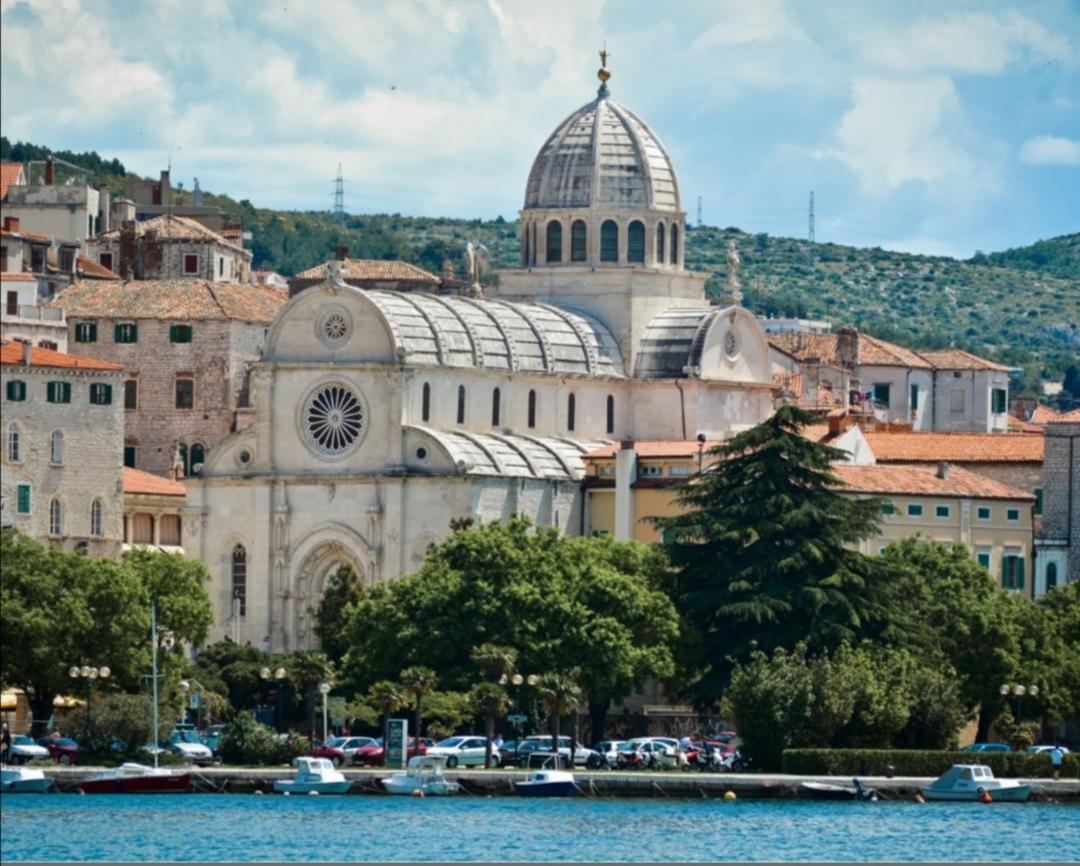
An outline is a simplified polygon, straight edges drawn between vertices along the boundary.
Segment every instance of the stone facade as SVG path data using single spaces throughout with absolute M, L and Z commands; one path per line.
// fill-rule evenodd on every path
M 1080 579 L 1080 422 L 1054 422 L 1046 425 L 1046 440 L 1044 466 L 1043 524 L 1036 542 L 1037 551 L 1036 592 L 1040 594 L 1052 585 L 1058 585 Z
M 33 537 L 52 542 L 67 549 L 80 549 L 92 555 L 111 556 L 120 552 L 123 521 L 121 484 L 124 426 L 122 398 L 124 374 L 118 365 L 87 362 L 69 355 L 35 348 L 28 360 L 22 343 L 5 343 L 1 370 L 3 410 L 2 524 L 11 525 Z M 48 396 L 66 396 L 66 402 L 52 402 Z M 91 388 L 97 400 L 109 402 L 91 402 Z

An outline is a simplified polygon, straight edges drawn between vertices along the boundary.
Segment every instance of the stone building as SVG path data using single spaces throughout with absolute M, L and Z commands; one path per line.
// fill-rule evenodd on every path
M 267 327 L 284 301 L 280 294 L 262 287 L 237 283 L 214 283 L 201 280 L 136 281 L 81 281 L 62 293 L 53 305 L 67 313 L 70 343 L 80 354 L 124 365 L 128 374 L 121 396 L 125 421 L 124 465 L 161 475 L 198 474 L 210 450 L 242 424 L 238 418 L 248 404 L 248 365 L 260 357 Z
M 341 276 L 345 284 L 362 289 L 383 289 L 395 291 L 416 291 L 439 292 L 441 282 L 438 276 L 407 262 L 348 258 L 346 249 L 340 246 L 335 261 L 339 263 Z M 330 268 L 335 262 L 328 262 L 300 272 L 288 280 L 289 296 L 294 295 L 303 290 L 322 283 L 326 280 Z
M 1080 579 L 1080 409 L 1056 418 L 1045 426 L 1046 445 L 1044 467 L 1043 523 L 1035 541 L 1037 552 L 1035 590 L 1038 595 L 1056 586 Z
M 43 183 L 31 183 L 13 184 L 8 187 L 4 204 L 4 215 L 20 220 L 24 229 L 67 240 L 81 247 L 93 235 L 110 227 L 110 195 L 106 190 L 93 188 L 84 183 L 81 176 L 72 177 L 65 183 L 57 183 L 56 163 L 51 158 L 46 162 Z
M 94 555 L 107 556 L 119 554 L 123 524 L 121 474 L 124 427 L 122 400 L 124 374 L 121 365 L 30 346 L 18 341 L 4 341 L 0 347 L 0 396 L 2 400 L 3 462 L 0 504 L 3 526 L 13 526 L 30 536 Z
M 258 642 L 266 634 L 275 650 L 315 645 L 312 617 L 329 575 L 348 563 L 366 584 L 398 577 L 418 568 L 430 546 L 449 534 L 451 519 L 503 520 L 516 513 L 576 535 L 585 532 L 581 457 L 605 442 L 626 438 L 707 436 L 722 439 L 771 415 L 774 395 L 767 339 L 754 317 L 741 307 L 711 307 L 703 294 L 706 276 L 683 268 L 682 231 L 685 221 L 675 172 L 658 139 L 640 119 L 609 99 L 605 89 L 561 124 L 534 162 L 521 215 L 527 252 L 520 268 L 502 272 L 491 299 L 353 287 L 335 262 L 323 282 L 293 295 L 274 320 L 262 360 L 253 365 L 254 423 L 213 448 L 201 477 L 188 479 L 187 555 L 203 559 L 214 578 L 210 589 L 217 613 L 215 633 Z M 229 622 L 235 604 L 241 622 Z
M 165 280 L 180 279 L 243 283 L 250 282 L 252 253 L 233 241 L 189 218 L 167 214 L 141 222 L 126 219 L 118 228 L 95 236 L 86 244 L 89 257 L 125 278 L 139 280 Z

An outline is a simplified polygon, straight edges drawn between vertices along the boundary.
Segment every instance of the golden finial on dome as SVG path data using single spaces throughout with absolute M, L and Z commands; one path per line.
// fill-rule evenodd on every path
M 604 46 L 599 52 L 602 66 L 597 72 L 597 78 L 601 81 L 601 85 L 598 91 L 598 98 L 606 98 L 608 94 L 607 81 L 611 79 L 611 74 L 607 67 L 607 60 L 610 55 L 606 48 L 606 40 Z

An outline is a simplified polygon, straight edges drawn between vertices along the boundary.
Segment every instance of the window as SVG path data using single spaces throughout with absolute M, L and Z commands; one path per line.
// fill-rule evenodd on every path
M 601 226 L 601 253 L 600 258 L 602 262 L 617 262 L 619 258 L 618 245 L 618 227 L 614 220 L 605 220 Z
M 124 384 L 124 406 L 125 410 L 136 410 L 138 407 L 138 379 L 127 379 Z
M 54 382 L 47 383 L 47 401 L 51 403 L 70 403 L 71 399 L 71 385 L 67 382 Z
M 965 391 L 962 389 L 950 389 L 950 413 L 954 415 L 960 415 L 964 414 L 965 408 Z
M 576 397 L 573 393 L 568 396 L 567 411 L 567 427 L 568 431 L 575 431 L 576 415 Z
M 873 385 L 873 402 L 876 408 L 888 409 L 890 405 L 891 386 L 887 384 L 879 383 Z
M 630 222 L 628 229 L 628 261 L 632 263 L 644 263 L 645 259 L 645 229 L 644 225 L 641 221 L 635 220 Z
M 60 536 L 62 533 L 62 508 L 59 500 L 54 498 L 50 501 L 49 534 L 52 536 Z
M 612 477 L 616 475 L 616 468 L 614 464 L 604 464 L 599 467 L 599 476 Z
M 457 399 L 457 424 L 465 424 L 466 402 L 466 391 L 464 385 L 459 385 Z
M 658 477 L 662 475 L 663 469 L 662 465 L 642 465 L 640 469 L 640 475 L 648 477 Z
M 69 274 L 74 272 L 74 250 L 65 248 L 60 251 L 58 259 L 59 270 Z
M 55 465 L 63 465 L 64 443 L 63 433 L 58 430 L 51 433 L 50 440 L 50 462 Z
M 677 465 L 669 467 L 669 475 L 673 477 L 685 477 L 691 475 L 691 470 L 689 466 L 681 465 Z
M 199 258 L 197 254 L 185 254 L 183 261 L 184 273 L 188 275 L 197 275 L 199 272 Z
M 1010 508 L 1006 510 L 1006 517 L 1007 521 L 1012 522 L 1018 522 L 1020 519 L 1020 509 Z
M 114 342 L 119 343 L 137 343 L 137 325 L 134 323 L 119 323 L 115 325 L 114 334 Z
M 562 226 L 560 222 L 556 220 L 552 220 L 547 224 L 546 237 L 546 262 L 551 263 L 559 263 L 562 259 Z
M 500 388 L 494 388 L 492 396 L 492 418 L 491 422 L 493 427 L 500 424 Z
M 992 390 L 992 412 L 995 414 L 1002 414 L 1006 412 L 1007 406 L 1007 390 L 996 388 Z
M 575 220 L 571 226 L 571 262 L 578 262 L 586 261 L 587 257 L 587 230 L 586 223 L 582 220 Z
M 424 383 L 422 387 L 422 399 L 421 414 L 423 422 L 428 422 L 430 419 L 431 397 L 431 389 L 429 383 Z
M 1057 584 L 1057 564 L 1053 562 L 1047 564 L 1045 575 L 1045 586 L 1047 591 L 1056 588 Z
M 978 564 L 989 571 L 991 567 L 991 553 L 987 550 L 981 550 L 977 552 L 976 557 Z
M 535 390 L 530 390 L 528 396 L 528 409 L 527 426 L 530 428 L 536 428 L 536 418 L 537 400 Z
M 909 405 L 911 418 L 914 419 L 917 413 L 918 408 L 919 388 L 917 384 L 912 384 L 910 387 L 910 401 Z
M 946 519 L 950 517 L 951 509 L 949 505 L 937 505 L 935 508 L 935 516 L 938 518 Z
M 178 515 L 166 514 L 159 517 L 159 543 L 163 545 L 181 546 L 181 536 L 180 531 L 181 523 Z
M 202 443 L 193 443 L 190 450 L 190 474 L 195 476 L 200 475 L 204 467 L 206 458 L 205 447 Z
M 906 511 L 908 517 L 921 517 L 923 514 L 923 508 L 922 504 L 908 504 Z
M 218 257 L 218 275 L 219 277 L 223 276 L 224 272 L 224 257 Z
M 21 439 L 20 430 L 17 424 L 12 423 L 8 426 L 7 435 L 7 458 L 9 462 L 18 463 L 21 459 Z
M 112 385 L 107 383 L 92 383 L 90 386 L 90 403 L 96 405 L 111 405 L 112 399 Z
M 31 487 L 27 484 L 20 484 L 17 488 L 17 513 L 22 514 L 29 514 L 31 510 Z
M 658 265 L 664 263 L 665 255 L 665 226 L 663 222 L 657 224 L 656 237 L 656 261 Z
M 606 432 L 613 435 L 615 427 L 615 403 L 613 395 L 608 395 L 606 399 Z
M 38 340 L 38 347 L 54 351 L 58 350 L 58 345 L 55 341 L 45 340 Z
M 674 265 L 678 263 L 678 228 L 674 223 L 671 227 L 670 236 L 670 263 Z
M 896 510 L 895 506 L 893 502 L 885 502 L 882 507 L 882 513 L 885 515 L 896 515 Z
M 193 327 L 189 324 L 174 324 L 170 326 L 170 341 L 173 343 L 192 343 Z
M 175 381 L 175 408 L 180 409 L 192 409 L 194 404 L 194 379 L 188 376 L 178 376 Z
M 991 519 L 991 508 L 987 506 L 979 506 L 976 511 L 977 519 L 980 520 L 987 520 Z
M 138 513 L 131 518 L 132 543 L 139 544 L 152 544 L 154 540 L 154 519 L 151 514 L 143 513 Z
M 6 396 L 9 401 L 16 402 L 20 402 L 25 400 L 26 392 L 26 385 L 24 381 L 20 380 L 9 380 L 6 385 Z
M 1004 588 L 1019 590 L 1024 589 L 1025 575 L 1024 558 L 1017 552 L 1011 552 L 1007 551 L 1002 560 L 1002 584 Z
M 247 571 L 246 550 L 243 546 L 238 544 L 233 549 L 231 558 L 232 562 L 231 572 L 232 584 L 232 598 L 238 602 L 238 614 L 243 617 L 246 613 L 246 575 Z
M 123 466 L 130 468 L 136 468 L 136 464 L 137 446 L 133 444 L 129 444 L 125 443 L 124 447 Z
M 522 247 L 522 262 L 525 266 L 530 264 L 530 228 L 527 223 L 524 227 Z
M 107 252 L 103 252 L 98 255 L 99 264 L 112 271 L 113 265 L 113 257 L 112 253 Z
M 90 516 L 90 534 L 94 537 L 100 537 L 102 534 L 102 505 L 100 500 L 95 499 L 91 505 Z
M 81 343 L 89 343 L 96 342 L 97 336 L 97 327 L 96 322 L 81 322 L 75 325 L 75 341 Z
M 1043 488 L 1038 488 L 1034 490 L 1035 499 L 1033 512 L 1035 515 L 1039 515 L 1043 514 Z

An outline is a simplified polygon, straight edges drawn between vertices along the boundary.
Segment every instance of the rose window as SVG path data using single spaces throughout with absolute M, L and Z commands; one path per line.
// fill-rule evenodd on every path
M 328 340 L 332 342 L 339 342 L 346 336 L 348 328 L 347 323 L 342 315 L 335 313 L 327 317 L 323 325 L 323 331 Z
M 356 444 L 363 429 L 364 410 L 359 398 L 350 388 L 341 384 L 329 384 L 320 388 L 309 397 L 304 407 L 302 418 L 303 428 L 310 444 L 317 450 L 328 456 L 339 456 L 344 454 Z
M 723 346 L 725 354 L 733 360 L 738 354 L 738 340 L 734 330 L 729 330 L 725 333 Z

